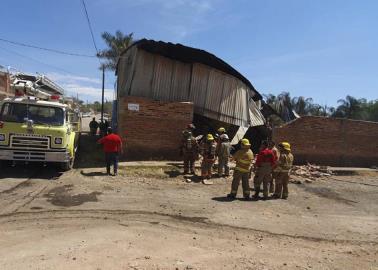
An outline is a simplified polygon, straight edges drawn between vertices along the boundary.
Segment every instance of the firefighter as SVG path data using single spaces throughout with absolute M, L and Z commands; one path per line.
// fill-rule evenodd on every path
M 218 176 L 221 177 L 223 176 L 223 170 L 224 172 L 224 176 L 227 177 L 229 176 L 229 165 L 228 165 L 231 147 L 231 145 L 229 141 L 229 138 L 227 134 L 222 134 L 220 137 L 221 141 L 220 142 L 218 156 Z
M 214 138 L 212 134 L 207 134 L 206 139 L 203 143 L 202 141 L 201 150 L 201 154 L 203 158 L 201 166 L 201 177 L 204 184 L 206 179 L 211 179 L 212 173 L 212 167 L 215 161 L 216 148 L 216 144 L 214 140 Z
M 226 134 L 226 129 L 224 127 L 220 127 L 217 131 L 218 133 L 219 138 L 221 135 Z
M 287 199 L 288 197 L 288 184 L 290 176 L 290 171 L 292 167 L 294 158 L 292 154 L 291 153 L 291 147 L 289 143 L 287 142 L 283 142 L 278 145 L 279 152 L 280 150 L 280 155 L 276 169 L 277 175 L 275 186 L 275 191 L 273 197 L 274 198 L 278 198 Z
M 276 164 L 277 164 L 279 157 L 279 151 L 275 145 L 275 142 L 273 141 L 269 141 L 268 144 L 268 148 L 272 150 L 273 155 L 275 163 Z M 274 183 L 277 176 L 277 173 L 275 168 L 273 168 L 272 171 L 272 176 L 271 180 L 269 184 L 269 193 L 274 193 Z
M 240 180 L 242 180 L 243 195 L 246 200 L 250 200 L 249 174 L 253 158 L 254 158 L 253 153 L 250 149 L 251 145 L 248 139 L 241 139 L 241 149 L 236 152 L 233 156 L 233 158 L 236 162 L 236 166 L 234 170 L 233 179 L 231 187 L 231 193 L 227 195 L 228 198 L 233 199 L 236 197 Z
M 183 131 L 183 138 L 181 143 L 180 152 L 183 157 L 184 163 L 184 174 L 188 174 L 190 171 L 190 174 L 195 174 L 195 160 L 198 159 L 198 144 L 195 138 L 193 137 L 192 132 L 191 132 L 187 130 Z
M 269 192 L 268 190 L 268 186 L 271 180 L 272 176 L 272 169 L 275 165 L 272 149 L 271 151 L 268 147 L 268 143 L 265 141 L 263 141 L 260 148 L 260 151 L 257 156 L 255 164 L 255 173 L 254 184 L 255 194 L 253 195 L 253 199 L 257 200 L 259 199 L 259 195 L 261 188 L 261 184 L 263 184 L 263 198 L 264 200 L 268 199 Z
M 221 137 L 221 136 L 225 134 L 226 135 L 227 135 L 226 133 L 226 129 L 224 127 L 220 127 L 217 131 L 216 137 L 217 139 L 217 147 L 216 152 L 217 156 L 219 156 L 220 146 L 222 142 Z

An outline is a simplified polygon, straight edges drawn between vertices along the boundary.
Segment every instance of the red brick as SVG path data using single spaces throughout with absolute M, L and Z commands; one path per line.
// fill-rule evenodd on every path
M 192 122 L 193 114 L 193 104 L 185 102 L 164 102 L 138 97 L 126 97 L 120 99 L 119 118 L 118 123 L 119 129 L 119 133 L 125 141 L 125 158 L 128 160 L 140 160 L 175 159 L 179 159 L 179 146 L 181 138 L 181 131 L 185 128 L 187 124 Z M 132 103 L 139 104 L 139 111 L 128 111 L 128 103 Z
M 372 122 L 332 118 L 305 116 L 283 126 L 273 130 L 273 140 L 277 142 L 284 141 L 288 141 L 292 146 L 292 150 L 297 164 L 302 164 L 307 162 L 314 163 L 321 165 L 340 166 L 356 166 L 369 167 L 378 165 L 378 123 Z

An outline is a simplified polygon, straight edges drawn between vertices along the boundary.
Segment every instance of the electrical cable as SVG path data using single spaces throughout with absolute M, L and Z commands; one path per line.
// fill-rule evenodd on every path
M 5 48 L 0 46 L 0 50 L 1 49 L 9 53 L 14 54 L 20 57 L 24 58 L 37 62 L 41 64 L 55 69 L 63 72 L 69 74 L 76 76 L 83 76 L 71 72 L 59 67 L 57 67 L 53 65 L 51 65 L 36 59 L 19 53 Z
M 1 38 L 0 37 L 0 41 L 8 43 L 19 46 L 27 47 L 36 49 L 43 50 L 60 54 L 68 55 L 73 56 L 84 57 L 93 58 L 97 56 L 93 55 L 90 55 L 82 54 L 67 52 L 59 50 L 48 48 L 41 47 L 29 44 L 13 41 Z
M 89 17 L 86 6 L 85 1 L 86 0 L 81 0 L 81 2 L 82 2 L 86 17 L 88 24 L 89 29 L 91 34 L 92 39 L 97 55 L 99 51 L 98 50 L 95 40 L 92 27 Z

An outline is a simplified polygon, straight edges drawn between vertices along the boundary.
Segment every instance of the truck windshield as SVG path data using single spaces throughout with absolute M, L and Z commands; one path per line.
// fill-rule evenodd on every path
M 41 124 L 58 126 L 64 124 L 64 112 L 62 108 L 45 106 L 15 103 L 6 103 L 1 107 L 0 121 L 22 123 L 28 120 L 32 120 L 36 124 Z

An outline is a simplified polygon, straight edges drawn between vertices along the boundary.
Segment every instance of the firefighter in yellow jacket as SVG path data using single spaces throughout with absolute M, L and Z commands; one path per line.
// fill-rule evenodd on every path
M 278 161 L 275 171 L 277 174 L 275 186 L 275 191 L 273 197 L 274 198 L 278 198 L 287 199 L 288 197 L 288 184 L 290 175 L 290 171 L 292 167 L 294 158 L 292 154 L 291 153 L 291 147 L 289 143 L 287 142 L 283 142 L 278 145 L 279 152 L 280 150 L 280 155 Z
M 245 199 L 250 200 L 249 174 L 252 162 L 254 158 L 253 153 L 250 149 L 251 145 L 248 139 L 241 139 L 241 149 L 236 152 L 233 156 L 233 158 L 236 162 L 236 166 L 234 170 L 233 179 L 231 187 L 231 193 L 227 195 L 228 198 L 233 199 L 236 197 L 240 180 L 242 180 L 243 195 Z

